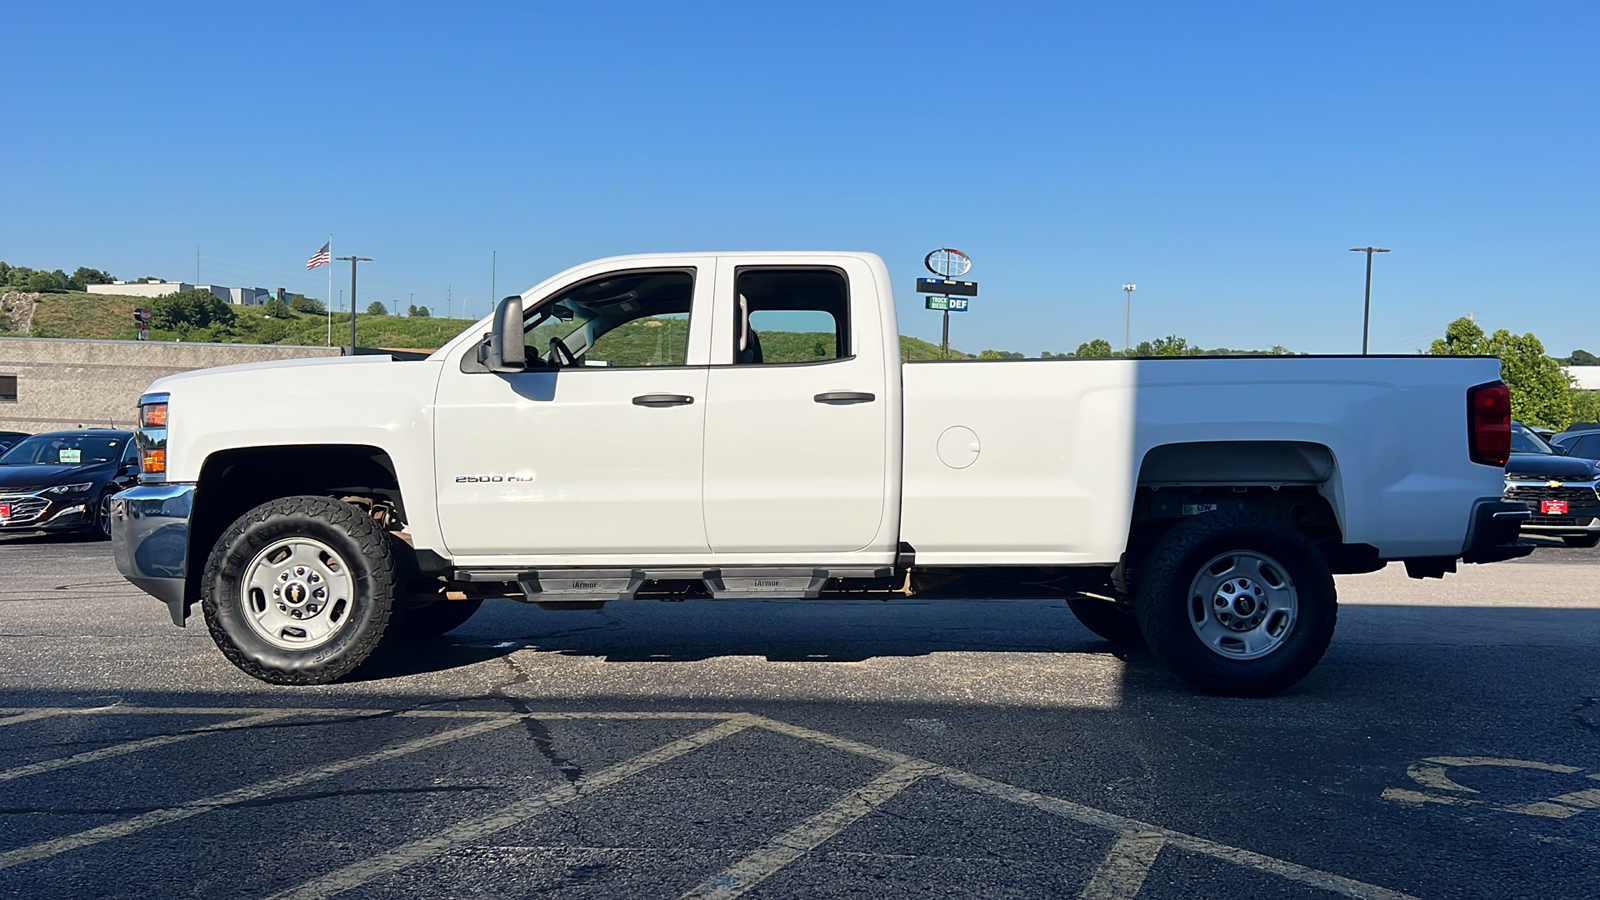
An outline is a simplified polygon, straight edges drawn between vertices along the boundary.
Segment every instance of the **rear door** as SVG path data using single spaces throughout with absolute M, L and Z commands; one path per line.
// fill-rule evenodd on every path
M 737 262 L 725 259 L 719 265 L 705 429 L 704 510 L 707 539 L 716 554 L 757 554 L 772 560 L 784 553 L 855 552 L 894 538 L 879 538 L 889 497 L 887 458 L 894 401 L 886 389 L 891 370 L 897 378 L 899 359 L 886 360 L 876 318 L 862 321 L 851 297 L 862 290 L 875 299 L 872 271 L 859 260 L 844 258 L 813 266 L 780 256 L 767 260 L 741 257 Z

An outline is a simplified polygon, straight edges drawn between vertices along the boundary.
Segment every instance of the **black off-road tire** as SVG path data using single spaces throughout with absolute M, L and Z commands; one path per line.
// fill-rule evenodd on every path
M 1256 514 L 1212 512 L 1183 521 L 1161 538 L 1138 571 L 1135 605 L 1143 634 L 1152 650 L 1182 679 L 1204 692 L 1223 696 L 1262 697 L 1275 695 L 1300 681 L 1322 659 L 1334 633 L 1337 615 L 1336 590 L 1328 564 L 1312 542 L 1289 521 Z M 1266 655 L 1252 659 L 1231 659 L 1212 649 L 1197 633 L 1190 619 L 1209 598 L 1190 597 L 1191 589 L 1207 565 L 1219 555 L 1246 550 L 1269 558 L 1287 575 L 1296 593 L 1296 615 L 1280 640 Z
M 463 600 L 440 600 L 422 605 L 402 608 L 395 612 L 395 626 L 399 639 L 414 641 L 430 640 L 441 636 L 465 624 L 482 607 L 482 599 Z
M 325 496 L 293 496 L 267 502 L 245 513 L 217 540 L 207 560 L 202 581 L 202 606 L 207 626 L 216 645 L 235 666 L 259 680 L 278 685 L 328 684 L 349 674 L 376 651 L 388 635 L 399 572 L 387 534 L 374 520 L 352 505 Z M 277 541 L 294 537 L 311 538 L 324 544 L 341 556 L 354 583 L 347 623 L 324 644 L 308 650 L 283 649 L 267 642 L 246 623 L 241 579 L 256 555 Z
M 1592 548 L 1600 545 L 1600 533 L 1595 534 L 1575 535 L 1568 535 L 1562 536 L 1562 540 L 1567 546 L 1583 548 Z
M 1069 595 L 1066 599 L 1067 605 L 1081 624 L 1096 635 L 1119 647 L 1134 649 L 1146 647 L 1146 642 L 1136 616 L 1108 600 L 1080 595 Z

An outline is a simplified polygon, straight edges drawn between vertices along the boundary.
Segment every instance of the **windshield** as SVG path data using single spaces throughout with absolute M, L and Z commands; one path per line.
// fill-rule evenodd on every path
M 1552 446 L 1521 423 L 1512 422 L 1512 451 L 1519 453 L 1558 455 Z
M 112 433 L 105 434 L 36 435 L 23 440 L 0 456 L 0 465 L 58 465 L 81 466 L 111 462 L 120 458 L 127 436 Z

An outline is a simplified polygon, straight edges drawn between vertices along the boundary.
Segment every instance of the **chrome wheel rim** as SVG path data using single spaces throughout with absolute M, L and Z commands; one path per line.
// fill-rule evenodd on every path
M 1189 591 L 1188 618 L 1193 631 L 1210 650 L 1228 659 L 1241 660 L 1259 659 L 1275 651 L 1292 633 L 1298 611 L 1298 594 L 1292 580 L 1282 565 L 1269 556 L 1253 551 L 1234 551 L 1216 556 L 1203 566 L 1193 580 Z
M 306 650 L 326 645 L 349 624 L 355 583 L 345 560 L 329 546 L 312 538 L 296 537 L 276 541 L 257 554 L 245 570 L 241 591 L 246 622 L 256 635 L 273 646 L 288 650 Z
M 113 495 L 109 494 L 101 499 L 97 514 L 96 526 L 99 533 L 105 537 L 109 537 L 111 532 L 111 514 Z

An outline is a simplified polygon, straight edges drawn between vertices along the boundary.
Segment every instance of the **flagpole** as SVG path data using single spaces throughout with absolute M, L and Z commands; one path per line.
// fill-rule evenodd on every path
M 331 347 L 331 328 L 332 294 L 333 290 L 331 285 L 332 273 L 331 262 L 328 266 L 328 288 L 325 301 L 325 309 L 327 316 L 327 346 Z M 332 254 L 331 246 L 332 238 L 332 234 L 330 233 L 328 245 L 330 259 Z

